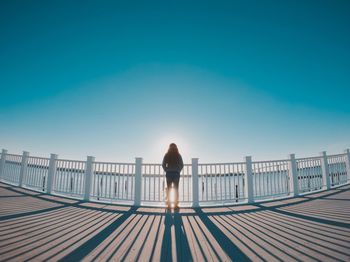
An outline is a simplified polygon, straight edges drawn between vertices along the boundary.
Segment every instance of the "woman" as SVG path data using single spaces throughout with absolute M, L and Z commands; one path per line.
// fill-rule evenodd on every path
M 183 168 L 183 161 L 181 156 L 175 143 L 171 143 L 168 150 L 163 159 L 162 166 L 166 174 L 167 187 L 166 194 L 166 203 L 169 209 L 170 207 L 169 197 L 171 185 L 173 184 L 175 197 L 174 204 L 175 208 L 178 208 L 178 188 L 180 176 L 180 173 Z

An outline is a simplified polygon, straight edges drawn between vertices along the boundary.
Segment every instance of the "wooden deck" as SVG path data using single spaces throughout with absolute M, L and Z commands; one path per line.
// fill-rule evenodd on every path
M 243 261 L 247 260 L 260 261 L 350 261 L 350 186 L 345 186 L 325 192 L 292 199 L 258 204 L 215 208 L 182 209 L 178 212 L 168 212 L 161 208 L 138 208 L 92 203 L 51 196 L 0 183 L 0 261 L 23 261 L 27 260 L 38 261 L 48 260 L 55 261 L 93 261 L 118 260 L 135 261 Z

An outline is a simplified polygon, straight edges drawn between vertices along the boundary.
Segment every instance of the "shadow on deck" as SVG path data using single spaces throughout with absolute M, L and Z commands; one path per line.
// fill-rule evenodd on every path
M 251 260 L 258 261 L 301 261 L 350 261 L 350 185 L 328 191 L 301 197 L 250 205 L 210 208 L 184 208 L 177 212 L 167 210 L 160 208 L 130 207 L 80 201 L 43 194 L 0 183 L 0 261 L 47 260 L 75 261 L 108 260 L 167 261 L 175 260 L 182 261 L 228 261 L 232 260 L 241 261 Z

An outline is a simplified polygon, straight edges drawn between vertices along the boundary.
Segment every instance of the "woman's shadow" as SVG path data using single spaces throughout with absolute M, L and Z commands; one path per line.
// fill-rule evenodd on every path
M 164 221 L 164 234 L 162 244 L 161 253 L 161 257 L 160 261 L 171 261 L 175 260 L 180 261 L 193 261 L 188 241 L 186 235 L 183 223 L 181 214 L 178 209 L 172 210 L 167 208 L 163 216 L 165 216 Z M 172 243 L 175 237 L 175 248 L 172 247 Z M 176 250 L 176 254 L 172 254 L 174 250 Z

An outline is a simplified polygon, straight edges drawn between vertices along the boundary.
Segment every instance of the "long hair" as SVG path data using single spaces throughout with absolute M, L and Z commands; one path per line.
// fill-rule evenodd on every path
M 168 151 L 167 153 L 173 155 L 178 155 L 179 153 L 177 146 L 175 143 L 171 143 L 169 146 Z
M 180 154 L 176 144 L 175 143 L 171 143 L 169 146 L 169 148 L 166 154 L 167 156 L 167 161 L 169 166 L 173 166 L 178 164 L 180 158 Z

